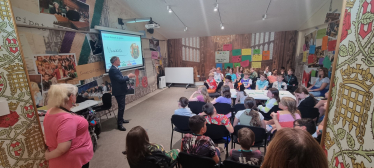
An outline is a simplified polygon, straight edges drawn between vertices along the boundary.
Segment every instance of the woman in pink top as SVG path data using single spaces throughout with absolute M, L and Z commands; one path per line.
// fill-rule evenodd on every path
M 274 120 L 271 120 L 275 126 L 276 129 L 280 129 L 285 127 L 292 128 L 293 128 L 294 125 L 293 124 L 295 120 L 300 119 L 301 119 L 300 113 L 297 109 L 296 104 L 296 100 L 292 99 L 294 98 L 287 97 L 283 97 L 280 102 L 279 107 L 279 108 L 283 109 L 283 111 L 279 111 L 276 113 L 273 112 L 271 115 L 273 119 Z
M 70 112 L 70 110 L 76 101 L 76 94 L 78 90 L 76 86 L 69 84 L 57 84 L 51 86 L 48 92 L 48 105 L 50 108 L 46 114 L 43 122 L 45 133 L 45 140 L 48 147 L 45 153 L 45 159 L 49 161 L 49 168 L 89 168 L 89 162 L 93 156 L 93 147 L 88 129 L 88 123 L 86 119 Z
M 210 98 L 206 87 L 204 86 L 200 86 L 197 91 L 196 91 L 190 96 L 189 101 L 193 101 L 206 102 L 210 102 Z M 196 95 L 198 96 L 195 96 Z

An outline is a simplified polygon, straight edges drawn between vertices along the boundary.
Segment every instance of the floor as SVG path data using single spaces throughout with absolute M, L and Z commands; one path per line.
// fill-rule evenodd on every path
M 124 118 L 130 120 L 130 123 L 123 125 L 128 131 L 122 132 L 116 129 L 116 119 L 112 116 L 107 121 L 105 115 L 102 119 L 102 132 L 98 141 L 98 148 L 95 153 L 93 158 L 90 163 L 90 168 L 123 168 L 129 167 L 126 157 L 121 152 L 125 150 L 126 139 L 126 135 L 131 128 L 140 125 L 147 131 L 150 141 L 164 146 L 165 150 L 169 150 L 170 146 L 171 127 L 171 123 L 170 119 L 174 112 L 174 110 L 178 108 L 178 99 L 182 96 L 189 98 L 189 96 L 197 89 L 195 88 L 172 87 L 162 90 L 158 90 L 137 101 L 133 102 L 126 106 L 126 109 L 124 114 Z M 178 133 L 174 133 L 173 144 L 173 149 L 180 149 L 181 134 Z M 222 158 L 224 160 L 224 153 Z

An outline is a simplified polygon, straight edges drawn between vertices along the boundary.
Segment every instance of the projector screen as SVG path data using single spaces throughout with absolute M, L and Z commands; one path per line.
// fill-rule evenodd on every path
M 130 69 L 138 67 L 143 67 L 143 60 L 141 42 L 141 37 L 138 35 L 134 35 L 117 33 L 102 31 L 101 33 L 103 45 L 105 62 L 106 70 L 106 72 L 108 72 L 112 65 L 110 61 L 110 59 L 114 56 L 118 56 L 121 62 L 119 67 L 117 67 L 121 70 Z

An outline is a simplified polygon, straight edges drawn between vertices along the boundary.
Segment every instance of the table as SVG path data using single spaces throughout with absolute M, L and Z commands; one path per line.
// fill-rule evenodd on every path
M 79 105 L 70 109 L 73 112 L 77 112 L 81 110 L 87 109 L 87 108 L 95 106 L 100 104 L 101 102 L 102 104 L 102 101 L 88 100 L 85 101 L 77 104 Z M 37 109 L 43 111 L 49 110 L 47 108 L 47 106 L 44 106 Z
M 249 90 L 247 89 L 243 91 L 246 92 L 247 96 L 252 97 L 257 100 L 267 100 L 269 99 L 266 94 L 267 94 L 268 91 L 266 90 Z M 283 97 L 290 97 L 296 100 L 296 97 L 288 91 L 279 91 L 280 100 Z M 236 98 L 236 89 L 230 89 L 231 94 L 231 98 Z

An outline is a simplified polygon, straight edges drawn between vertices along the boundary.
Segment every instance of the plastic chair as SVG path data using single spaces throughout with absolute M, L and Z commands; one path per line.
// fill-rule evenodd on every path
M 214 160 L 211 158 L 196 155 L 192 155 L 185 152 L 180 152 L 178 155 L 178 164 L 179 164 L 184 168 L 219 168 L 220 166 L 216 164 Z
M 190 101 L 188 105 L 188 106 L 192 112 L 193 113 L 198 115 L 198 114 L 202 112 L 202 109 L 203 105 L 207 104 L 204 102 L 194 101 Z
M 214 105 L 215 109 L 216 108 L 218 114 L 222 114 L 225 115 L 231 112 L 231 105 L 226 103 L 217 103 L 215 104 Z
M 223 161 L 223 166 L 220 167 L 227 168 L 260 168 L 260 166 L 256 166 L 247 164 L 243 164 L 229 159 L 225 159 L 227 160 Z
M 207 130 L 205 134 L 203 135 L 210 137 L 213 141 L 215 144 L 219 144 L 224 143 L 226 147 L 226 158 L 228 155 L 228 147 L 230 134 L 226 127 L 223 125 L 210 124 L 206 124 L 207 128 Z M 226 139 L 222 138 L 225 137 L 226 137 Z
M 235 143 L 238 143 L 237 139 L 237 135 L 238 131 L 242 128 L 248 128 L 252 130 L 254 132 L 255 136 L 255 144 L 251 147 L 256 147 L 261 148 L 259 147 L 264 147 L 264 155 L 266 152 L 267 140 L 268 134 L 267 134 L 265 129 L 263 128 L 250 126 L 244 125 L 236 125 L 234 128 L 234 132 L 232 135 L 232 142 L 231 146 L 233 150 L 235 147 Z
M 259 112 L 264 116 L 264 120 L 270 120 L 273 118 L 269 115 L 273 112 L 276 112 L 280 110 L 281 110 L 278 105 L 274 105 L 269 111 L 268 113 L 265 113 L 261 111 Z
M 105 93 L 102 98 L 102 101 L 103 105 L 95 107 L 93 107 L 93 110 L 98 114 L 99 114 L 99 118 L 98 116 L 100 123 L 100 127 L 101 125 L 101 116 L 103 115 L 100 115 L 100 114 L 106 112 L 104 111 L 108 110 L 110 114 L 112 111 L 116 119 L 116 116 L 114 110 L 110 110 L 112 109 L 112 95 L 109 93 Z M 105 114 L 107 117 L 108 118 L 107 114 Z
M 235 113 L 239 112 L 237 111 L 245 110 L 245 108 L 244 104 L 235 104 L 234 109 L 235 109 Z
M 146 160 L 141 160 L 143 161 L 140 161 L 138 165 L 133 165 L 129 163 L 131 162 L 128 162 L 130 167 L 131 168 L 159 168 L 161 167 L 157 165 Z M 168 168 L 175 168 L 173 167 L 177 166 L 178 161 L 176 160 L 172 162 Z
M 183 134 L 190 133 L 191 133 L 189 126 L 189 118 L 191 118 L 187 116 L 173 115 L 171 118 L 172 132 L 171 136 L 170 149 L 171 151 L 172 147 L 173 133 L 174 131 L 178 132 L 182 134 L 182 138 L 183 138 Z M 175 128 L 174 126 L 175 124 Z

